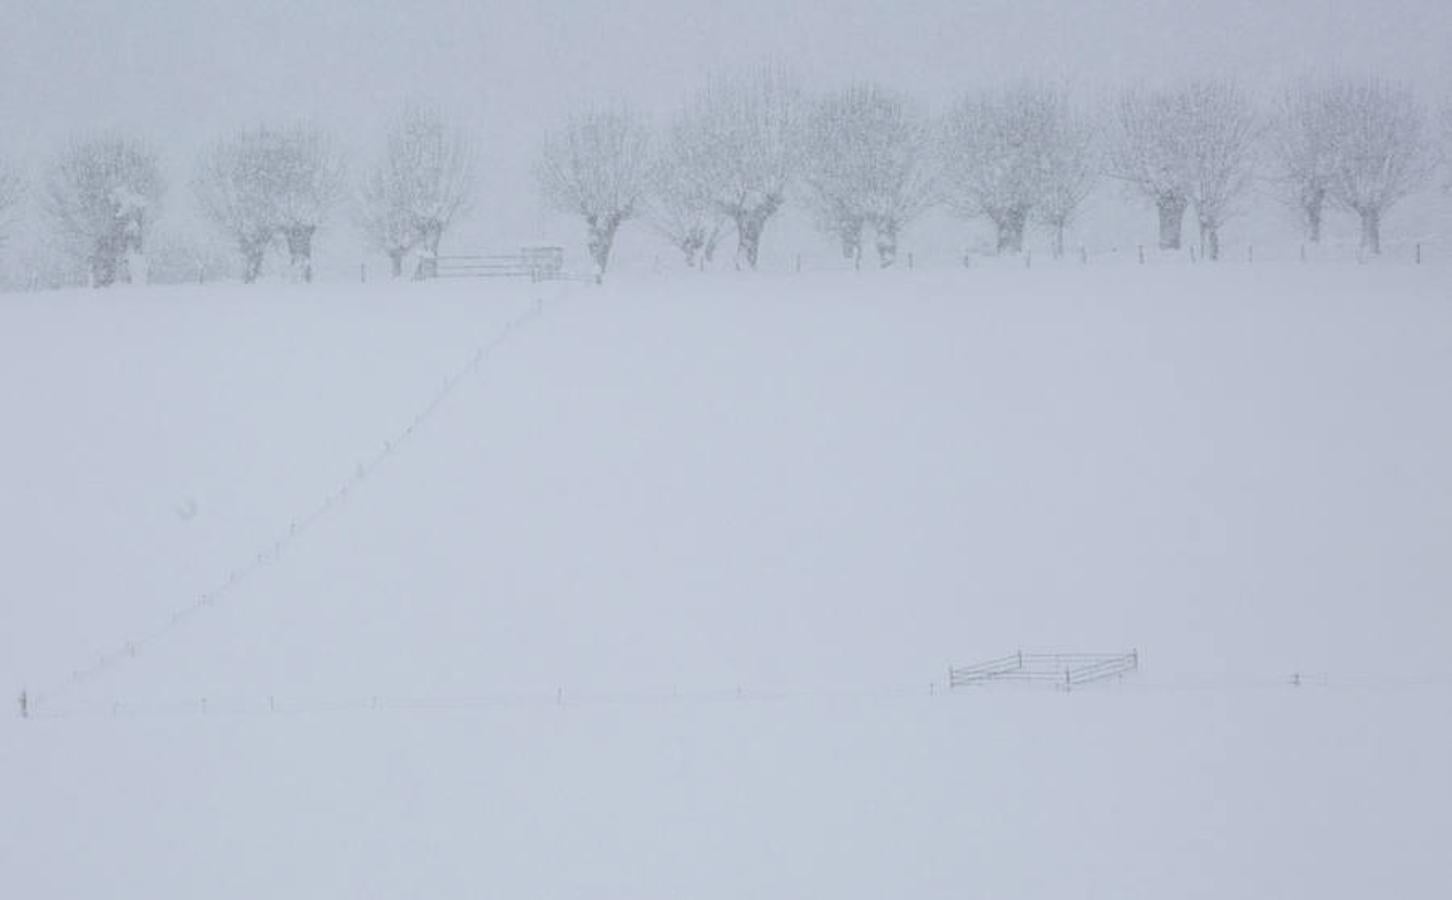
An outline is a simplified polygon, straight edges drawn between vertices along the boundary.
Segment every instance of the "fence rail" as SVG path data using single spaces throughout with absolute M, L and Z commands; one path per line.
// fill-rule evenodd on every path
M 953 689 L 1001 682 L 1046 684 L 1066 689 L 1131 673 L 1138 670 L 1138 654 L 1136 649 L 1125 653 L 1024 653 L 1020 651 L 1010 655 L 962 667 L 950 667 L 948 674 L 949 687 Z
M 560 278 L 563 272 L 563 248 L 551 246 L 522 247 L 518 252 L 504 254 L 443 255 L 434 258 L 430 267 L 432 278 L 483 278 L 506 277 L 528 278 L 533 281 L 554 280 Z

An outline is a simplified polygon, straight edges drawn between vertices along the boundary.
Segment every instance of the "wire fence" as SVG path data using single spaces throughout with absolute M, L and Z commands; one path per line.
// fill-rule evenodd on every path
M 20 711 L 25 717 L 39 716 L 54 699 L 70 690 L 99 679 L 238 592 L 255 575 L 280 561 L 302 538 L 340 510 L 352 494 L 411 442 L 420 428 L 432 419 L 468 378 L 480 371 L 491 356 L 520 330 L 544 314 L 543 297 L 536 292 L 527 310 L 507 321 L 493 336 L 477 346 L 469 360 L 448 375 L 423 405 L 414 411 L 405 424 L 395 429 L 369 456 L 356 462 L 349 474 L 331 487 L 315 505 L 287 520 L 287 525 L 215 583 L 186 604 L 177 608 L 164 620 L 93 657 L 88 664 L 74 668 L 69 676 L 37 692 L 21 692 Z
M 1379 253 L 1370 252 L 1355 240 L 1327 239 L 1317 242 L 1275 240 L 1222 243 L 1218 259 L 1208 261 L 1198 242 L 1188 241 L 1175 249 L 1163 249 L 1153 244 L 1071 244 L 1058 255 L 1038 247 L 1012 253 L 998 253 L 990 246 L 974 245 L 956 253 L 921 249 L 901 251 L 890 266 L 881 266 L 874 253 L 852 258 L 828 252 L 800 252 L 762 264 L 766 270 L 796 274 L 839 273 L 873 274 L 921 270 L 985 269 L 990 270 L 1060 268 L 1108 265 L 1163 267 L 1219 266 L 1228 267 L 1276 263 L 1305 265 L 1452 266 L 1452 238 L 1438 233 L 1384 239 Z M 730 269 L 729 260 L 715 268 Z
M 997 693 L 991 690 L 956 690 L 947 683 L 930 681 L 836 688 L 802 688 L 738 687 L 709 689 L 607 690 L 560 687 L 553 690 L 497 691 L 466 694 L 360 694 L 323 696 L 252 693 L 142 699 L 134 698 L 46 705 L 22 711 L 22 717 L 34 721 L 82 719 L 311 717 L 339 715 L 436 714 L 484 714 L 536 710 L 723 708 L 742 705 L 871 705 L 898 703 L 970 703 Z M 1373 676 L 1290 673 L 1283 675 L 1178 675 L 1158 679 L 1094 680 L 1076 685 L 1073 691 L 1050 691 L 1050 696 L 1196 694 L 1239 695 L 1265 692 L 1296 696 L 1433 692 L 1444 697 L 1452 687 L 1452 675 Z M 997 681 L 998 687 L 1023 687 L 1023 681 Z

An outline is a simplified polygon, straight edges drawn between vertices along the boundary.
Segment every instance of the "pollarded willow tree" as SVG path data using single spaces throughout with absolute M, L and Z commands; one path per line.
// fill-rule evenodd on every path
M 1186 84 L 1176 94 L 1183 145 L 1183 155 L 1189 196 L 1195 208 L 1202 256 L 1210 260 L 1218 260 L 1220 255 L 1220 228 L 1237 210 L 1237 205 L 1251 186 L 1254 173 L 1255 152 L 1260 132 L 1259 119 L 1253 106 L 1242 90 L 1232 81 L 1202 81 Z
M 278 148 L 273 132 L 262 129 L 244 131 L 216 142 L 202 153 L 192 185 L 200 210 L 235 246 L 242 258 L 242 281 L 252 283 L 260 276 L 268 247 L 276 235 L 277 220 L 272 203 L 275 188 Z
M 927 121 L 903 96 L 877 85 L 859 84 L 818 99 L 804 119 L 804 178 L 808 204 L 819 227 L 840 242 L 845 258 L 860 258 L 864 228 L 872 227 L 881 267 L 895 263 L 900 230 L 937 200 L 939 182 L 930 149 L 931 139 Z
M 712 261 L 727 219 L 717 206 L 709 186 L 701 176 L 703 167 L 700 156 L 705 148 L 678 124 L 669 129 L 657 150 L 651 172 L 651 187 L 645 217 L 652 227 L 681 252 L 688 267 L 704 269 Z
M 1444 101 L 1441 116 L 1441 135 L 1440 156 L 1444 171 L 1444 180 L 1443 187 L 1447 192 L 1452 193 L 1452 96 L 1448 96 Z
M 144 252 L 146 239 L 158 215 L 165 187 L 156 153 L 143 142 L 123 137 L 102 137 L 72 142 L 53 164 L 46 183 L 46 209 L 65 248 L 86 264 L 93 287 L 106 287 L 119 281 L 128 282 L 135 276 L 131 260 Z
M 448 229 L 472 210 L 477 192 L 477 146 L 466 130 L 447 120 L 435 107 L 410 103 L 389 123 L 383 156 L 365 178 L 359 202 L 359 222 L 369 242 L 389 256 L 394 278 L 401 277 L 405 256 L 416 250 L 420 253 L 416 278 L 436 275 L 439 246 Z
M 1281 187 L 1284 202 L 1295 211 L 1309 242 L 1318 243 L 1322 240 L 1323 225 L 1335 160 L 1336 125 L 1322 85 L 1304 82 L 1287 91 L 1280 99 L 1272 117 L 1269 146 L 1278 171 L 1273 177 Z
M 1422 110 L 1411 88 L 1375 79 L 1355 80 L 1343 79 L 1326 84 L 1320 92 L 1329 120 L 1334 123 L 1333 138 L 1334 151 L 1328 186 L 1329 195 L 1337 205 L 1356 214 L 1360 221 L 1362 250 L 1374 254 L 1381 253 L 1381 224 L 1386 213 L 1401 200 L 1424 185 L 1435 169 L 1435 159 Z
M 243 258 L 243 282 L 251 283 L 260 276 L 268 247 L 281 236 L 296 276 L 311 281 L 313 238 L 338 203 L 344 186 L 344 166 L 330 139 L 310 124 L 281 129 L 260 128 L 244 131 L 218 142 L 203 153 L 192 185 L 201 210 L 236 246 Z
M 1180 249 L 1184 214 L 1191 205 L 1195 206 L 1202 253 L 1211 260 L 1219 257 L 1219 231 L 1251 184 L 1259 123 L 1255 110 L 1242 90 L 1232 81 L 1193 81 L 1176 88 L 1156 91 L 1130 90 L 1121 97 L 1117 111 L 1116 132 L 1110 168 L 1154 203 L 1159 216 L 1159 244 L 1162 249 Z
M 4 251 L 9 235 L 9 229 L 24 193 L 24 182 L 18 170 L 4 158 L 0 156 L 0 251 Z
M 1039 192 L 1032 216 L 1049 231 L 1052 255 L 1056 258 L 1063 256 L 1067 228 L 1076 221 L 1085 202 L 1097 184 L 1102 166 L 1098 136 L 1088 119 L 1070 105 L 1068 96 L 1061 94 L 1059 100 L 1060 108 L 1051 120 L 1049 134 L 1041 166 Z
M 544 199 L 558 211 L 582 216 L 588 230 L 588 247 L 598 280 L 604 276 L 619 226 L 640 214 L 651 185 L 652 167 L 651 136 L 647 124 L 636 112 L 624 106 L 588 111 L 571 117 L 561 129 L 545 136 L 534 170 Z
M 716 208 L 733 222 L 738 236 L 737 265 L 757 268 L 762 235 L 767 223 L 779 212 L 795 179 L 799 176 L 803 160 L 802 121 L 804 101 L 795 80 L 778 68 L 766 67 L 753 72 L 714 77 L 681 114 L 675 125 L 682 138 L 695 143 L 694 163 L 699 166 L 697 176 Z
M 331 216 L 343 195 L 346 182 L 346 168 L 342 157 L 330 136 L 312 124 L 297 124 L 279 132 L 280 168 L 274 205 L 278 229 L 288 250 L 290 263 L 296 276 L 309 283 L 313 276 L 312 258 L 314 236 Z
M 1114 176 L 1123 180 L 1154 204 L 1158 215 L 1159 247 L 1168 251 L 1181 248 L 1184 215 L 1190 204 L 1190 186 L 1184 162 L 1184 148 L 1180 105 L 1172 92 L 1134 89 L 1121 94 L 1116 108 L 1114 137 L 1111 143 L 1110 170 Z
M 943 148 L 946 196 L 954 211 L 966 217 L 985 216 L 996 226 L 996 250 L 1000 253 L 1021 253 L 1027 222 L 1042 198 L 1050 149 L 1060 132 L 1059 121 L 1067 109 L 1062 93 L 1051 87 L 1027 82 L 999 90 L 965 96 L 950 110 L 944 130 Z

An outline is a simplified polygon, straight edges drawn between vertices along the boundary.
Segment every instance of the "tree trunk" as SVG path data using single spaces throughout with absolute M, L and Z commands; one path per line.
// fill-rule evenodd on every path
M 407 251 L 402 248 L 394 248 L 388 251 L 390 262 L 392 279 L 399 280 L 402 276 L 405 256 Z
M 876 238 L 875 242 L 881 268 L 888 268 L 894 265 L 897 259 L 898 249 L 898 223 L 891 219 L 884 219 L 875 223 L 874 229 Z
M 104 249 L 99 249 L 90 257 L 91 283 L 92 287 L 103 288 L 112 286 L 117 279 L 118 267 L 118 260 L 114 254 Z
M 595 265 L 596 278 L 597 284 L 601 281 L 606 270 L 615 235 L 621 222 L 621 216 L 617 213 L 611 213 L 601 217 L 591 216 L 585 217 L 589 232 L 588 247 L 591 258 Z
M 1064 220 L 1051 221 L 1052 237 L 1052 254 L 1054 259 L 1061 259 L 1064 254 L 1064 250 L 1066 223 Z
M 436 278 L 438 273 L 438 259 L 443 230 L 442 224 L 437 222 L 423 222 L 418 224 L 418 234 L 422 248 L 415 271 L 415 280 L 420 280 Z
M 701 271 L 704 271 L 713 260 L 723 230 L 724 220 L 718 220 L 712 227 L 710 231 L 706 234 L 699 258 Z
M 860 259 L 862 248 L 862 237 L 864 229 L 864 223 L 860 220 L 845 220 L 842 224 L 840 235 L 843 258 L 849 260 L 856 260 Z
M 1183 219 L 1188 205 L 1187 199 L 1179 195 L 1161 195 L 1156 202 L 1159 220 L 1159 247 L 1163 250 L 1177 250 L 1181 248 L 1181 236 Z
M 1306 196 L 1303 205 L 1303 209 L 1306 219 L 1308 242 L 1318 245 L 1321 241 L 1324 204 L 1326 191 L 1322 189 L 1315 189 Z
M 1364 207 L 1358 211 L 1361 223 L 1361 248 L 1373 255 L 1380 255 L 1381 251 L 1380 228 L 1380 209 L 1375 207 Z
M 1011 207 L 989 215 L 997 229 L 996 253 L 1001 254 L 1022 252 L 1027 209 L 1020 207 Z
M 1200 250 L 1202 258 L 1210 262 L 1218 261 L 1220 257 L 1220 244 L 1218 234 L 1218 223 L 1203 220 L 1199 221 L 1200 232 Z
M 698 268 L 701 253 L 705 240 L 704 226 L 692 226 L 673 243 L 682 252 L 687 269 L 693 269 Z
M 782 201 L 775 197 L 769 197 L 756 205 L 739 209 L 733 216 L 738 232 L 737 269 L 744 260 L 750 269 L 755 270 L 757 266 L 761 236 L 766 223 L 779 207 Z
M 286 227 L 283 231 L 289 254 L 290 264 L 294 272 L 305 282 L 310 283 L 312 279 L 311 249 L 313 236 L 316 230 L 316 225 L 295 225 Z
M 265 250 L 265 244 L 244 243 L 242 247 L 243 263 L 243 283 L 250 284 L 255 283 L 260 276 L 264 262 Z
M 127 243 L 124 229 L 111 229 L 96 239 L 88 260 L 92 287 L 101 288 L 112 286 L 124 274 L 122 270 Z

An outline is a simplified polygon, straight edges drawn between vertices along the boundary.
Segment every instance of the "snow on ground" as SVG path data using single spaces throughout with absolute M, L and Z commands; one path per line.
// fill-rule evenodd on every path
M 480 284 L 126 290 L 0 297 L 1 685 L 43 694 L 34 719 L 0 718 L 0 895 L 30 898 L 557 897 L 1443 897 L 1451 890 L 1452 774 L 1452 553 L 1452 289 L 1433 266 L 1106 266 L 784 276 L 634 276 L 603 287 Z M 1141 650 L 1144 670 L 1120 684 L 1074 692 L 942 689 L 946 666 L 1024 649 Z

